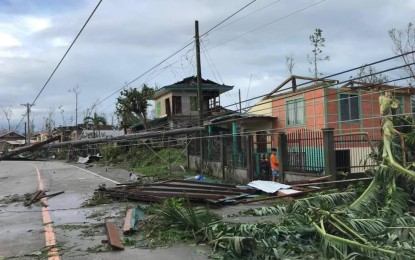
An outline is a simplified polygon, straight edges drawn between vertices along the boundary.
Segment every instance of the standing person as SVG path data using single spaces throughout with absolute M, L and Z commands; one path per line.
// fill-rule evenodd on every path
M 272 181 L 277 182 L 279 181 L 279 163 L 276 154 L 276 148 L 272 148 L 271 151 L 270 161 L 271 165 Z

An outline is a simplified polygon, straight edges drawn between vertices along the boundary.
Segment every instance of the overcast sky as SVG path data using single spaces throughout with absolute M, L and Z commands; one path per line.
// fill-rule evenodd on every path
M 222 106 L 237 102 L 239 88 L 244 99 L 267 93 L 289 76 L 284 58 L 291 53 L 295 60 L 294 75 L 311 76 L 306 55 L 312 53 L 309 38 L 316 28 L 321 28 L 326 41 L 325 54 L 330 56 L 330 61 L 320 63 L 319 69 L 325 76 L 394 55 L 388 30 L 392 28 L 404 29 L 409 22 L 414 22 L 415 1 L 407 0 L 295 0 L 258 0 L 201 39 L 202 43 L 202 77 L 216 82 L 234 86 L 233 90 L 221 97 Z M 37 130 L 41 130 L 42 121 L 48 110 L 55 109 L 55 120 L 57 125 L 63 124 L 62 113 L 68 125 L 75 114 L 75 93 L 67 91 L 78 85 L 80 89 L 78 122 L 83 120 L 82 112 L 96 100 L 104 100 L 96 111 L 109 115 L 114 112 L 117 94 L 110 96 L 123 86 L 125 82 L 130 82 L 191 41 L 194 35 L 194 21 L 198 19 L 202 34 L 251 1 L 247 0 L 139 0 L 104 0 L 56 73 L 32 108 Z M 20 121 L 25 112 L 22 103 L 32 102 L 98 2 L 94 0 L 0 0 L 0 105 L 13 107 L 13 127 Z M 195 74 L 195 53 L 193 44 L 130 85 L 138 88 L 144 83 L 150 86 L 165 86 Z M 379 66 L 379 70 L 397 65 L 399 60 Z M 0 113 L 0 128 L 7 125 L 4 115 Z M 401 72 L 392 72 L 389 77 L 394 78 L 401 76 Z M 355 74 L 350 72 L 339 79 L 345 79 Z

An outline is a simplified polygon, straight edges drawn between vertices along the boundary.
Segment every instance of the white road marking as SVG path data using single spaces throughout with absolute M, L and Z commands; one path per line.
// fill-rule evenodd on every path
M 88 170 L 75 166 L 70 164 L 70 166 L 71 166 L 78 169 L 82 170 L 93 175 L 101 178 L 112 182 L 116 184 L 121 184 L 118 182 L 113 180 L 102 176 L 98 174 Z

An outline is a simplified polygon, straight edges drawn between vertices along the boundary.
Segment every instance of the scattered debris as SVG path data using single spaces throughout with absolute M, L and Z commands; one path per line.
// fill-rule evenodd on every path
M 142 177 L 140 177 L 135 174 L 131 172 L 130 172 L 129 176 L 130 174 L 130 180 L 132 181 L 136 181 L 140 178 Z
M 282 189 L 287 189 L 291 188 L 291 186 L 283 184 L 276 182 L 268 181 L 256 180 L 258 181 L 253 181 L 247 184 L 248 186 L 253 187 L 257 189 L 261 190 L 267 193 L 274 193 Z
M 118 229 L 114 223 L 110 222 L 106 222 L 105 225 L 105 226 L 107 230 L 108 239 L 108 243 L 113 249 L 120 250 L 124 250 L 124 246 L 122 245 L 118 230 Z
M 112 188 L 106 188 L 101 186 L 97 191 L 98 194 L 105 194 L 111 197 L 138 201 L 155 202 L 159 202 L 167 198 L 189 198 L 190 201 L 195 202 L 206 202 L 220 205 L 233 203 L 237 200 L 247 197 L 258 191 L 254 190 L 241 189 L 234 185 L 210 183 L 186 180 L 167 180 L 149 184 L 120 186 Z
M 62 194 L 66 191 L 59 191 L 61 192 L 57 192 L 49 194 L 42 196 L 42 199 L 44 197 L 51 198 L 58 195 Z
M 80 157 L 79 155 L 78 159 L 78 163 L 85 164 L 89 163 L 93 161 L 97 161 L 101 159 L 103 157 L 98 154 L 96 155 L 89 155 L 86 157 Z
M 39 190 L 35 192 L 32 198 L 29 202 L 25 203 L 25 206 L 29 206 L 33 203 L 41 199 L 41 197 L 45 195 L 45 192 L 43 190 Z
M 124 235 L 129 235 L 134 233 L 138 231 L 137 226 L 138 222 L 144 219 L 144 211 L 140 208 L 131 208 L 133 209 L 128 209 L 126 215 L 124 223 L 123 232 Z

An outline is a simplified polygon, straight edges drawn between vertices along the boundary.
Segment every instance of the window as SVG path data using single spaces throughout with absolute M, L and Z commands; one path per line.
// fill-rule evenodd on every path
M 305 113 L 304 106 L 304 99 L 302 98 L 298 99 L 286 101 L 286 116 L 287 124 L 288 126 L 293 125 L 300 125 L 304 124 Z
M 359 108 L 359 100 L 358 95 L 352 94 L 340 94 L 340 103 L 341 121 L 356 120 L 360 119 Z
M 197 96 L 191 96 L 190 99 L 190 107 L 191 111 L 198 111 L 198 100 Z
M 161 115 L 161 102 L 159 102 L 161 101 L 157 102 L 156 107 L 156 115 L 159 116 Z
M 182 112 L 181 97 L 179 96 L 173 96 L 173 100 L 172 98 L 173 104 L 173 114 L 181 114 Z
M 404 96 L 402 95 L 395 95 L 394 99 L 395 98 L 399 103 L 399 107 L 395 110 L 395 115 L 403 115 L 405 113 L 404 106 Z

